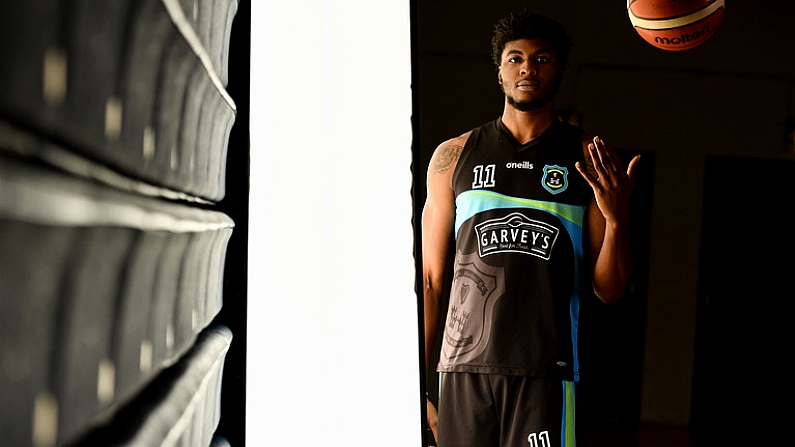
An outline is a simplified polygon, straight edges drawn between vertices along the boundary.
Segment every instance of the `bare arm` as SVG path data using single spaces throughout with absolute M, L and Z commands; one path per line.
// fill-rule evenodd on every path
M 467 137 L 463 136 L 448 141 L 438 146 L 432 157 L 427 176 L 427 196 L 422 216 L 422 245 L 425 351 L 426 366 L 430 369 L 431 355 L 441 315 L 441 297 L 444 286 L 443 282 L 448 250 L 453 237 L 453 229 L 455 214 L 455 199 L 452 187 L 452 175 Z
M 634 262 L 630 246 L 629 223 L 629 199 L 635 183 L 635 167 L 640 158 L 639 154 L 633 158 L 625 171 L 615 150 L 598 137 L 591 139 L 587 136 L 583 143 L 586 154 L 587 168 L 578 163 L 577 169 L 594 190 L 594 197 L 588 208 L 587 220 L 590 243 L 593 286 L 598 297 L 606 303 L 611 304 L 620 299 L 633 272 Z
M 453 236 L 455 213 L 455 198 L 452 186 L 452 175 L 469 133 L 441 144 L 433 154 L 427 175 L 427 196 L 422 215 L 422 250 L 424 307 L 425 361 L 429 373 L 432 369 L 431 357 L 439 326 L 441 314 L 441 298 L 444 287 L 444 275 L 448 252 Z M 436 439 L 437 433 L 437 412 L 431 401 L 426 400 L 428 425 Z

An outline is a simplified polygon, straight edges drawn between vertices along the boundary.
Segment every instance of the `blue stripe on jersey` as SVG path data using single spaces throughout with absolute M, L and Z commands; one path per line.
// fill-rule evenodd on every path
M 575 426 L 575 397 L 574 382 L 568 381 L 562 381 L 563 391 L 563 408 L 561 422 L 561 447 L 576 447 Z
M 579 381 L 579 366 L 578 343 L 578 325 L 580 301 L 580 291 L 579 282 L 575 281 L 575 285 L 572 298 L 570 302 L 571 335 L 572 339 L 574 366 L 573 364 L 574 381 Z M 574 269 L 579 273 L 579 268 Z
M 571 240 L 577 259 L 583 260 L 583 228 L 586 210 L 586 206 L 572 205 L 513 197 L 487 190 L 468 190 L 456 196 L 456 209 L 455 234 L 458 238 L 458 231 L 465 221 L 481 212 L 495 209 L 514 208 L 526 208 L 547 212 L 558 217 L 566 230 Z M 574 286 L 570 303 L 570 315 L 572 335 L 574 381 L 579 380 L 578 331 L 578 325 L 580 302 L 580 274 L 580 262 L 575 262 L 573 281 Z
M 544 211 L 557 216 L 567 229 L 578 256 L 582 257 L 582 230 L 586 206 L 569 205 L 555 202 L 549 202 L 513 197 L 486 190 L 468 190 L 456 196 L 456 214 L 455 231 L 456 237 L 460 227 L 465 221 L 478 213 L 494 209 L 511 208 L 526 208 Z

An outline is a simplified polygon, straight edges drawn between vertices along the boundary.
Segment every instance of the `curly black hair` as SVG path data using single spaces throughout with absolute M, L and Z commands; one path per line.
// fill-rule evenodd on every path
M 574 45 L 572 39 L 562 25 L 558 22 L 541 13 L 531 12 L 525 9 L 522 13 L 517 14 L 513 13 L 497 22 L 494 26 L 492 41 L 492 58 L 495 65 L 499 68 L 504 47 L 509 42 L 520 39 L 540 38 L 552 44 L 557 56 L 559 66 L 564 69 L 568 63 L 570 53 Z

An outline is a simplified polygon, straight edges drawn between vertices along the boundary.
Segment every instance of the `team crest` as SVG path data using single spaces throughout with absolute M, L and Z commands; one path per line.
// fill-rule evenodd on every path
M 482 261 L 476 252 L 464 256 L 459 252 L 455 262 L 452 286 L 450 290 L 449 307 L 445 327 L 440 359 L 442 364 L 449 365 L 455 362 L 465 363 L 474 361 L 485 350 L 490 338 L 492 321 L 491 317 L 495 303 L 505 294 L 504 281 L 504 268 L 491 266 Z
M 542 180 L 543 187 L 552 194 L 557 194 L 566 190 L 568 185 L 568 172 L 567 168 L 556 165 L 546 165 L 544 168 L 544 174 Z

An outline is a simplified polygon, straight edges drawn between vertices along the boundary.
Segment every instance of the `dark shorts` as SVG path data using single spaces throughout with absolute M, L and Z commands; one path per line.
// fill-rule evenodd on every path
M 574 382 L 546 378 L 472 373 L 442 373 L 441 378 L 438 411 L 438 447 L 575 447 L 575 429 Z

